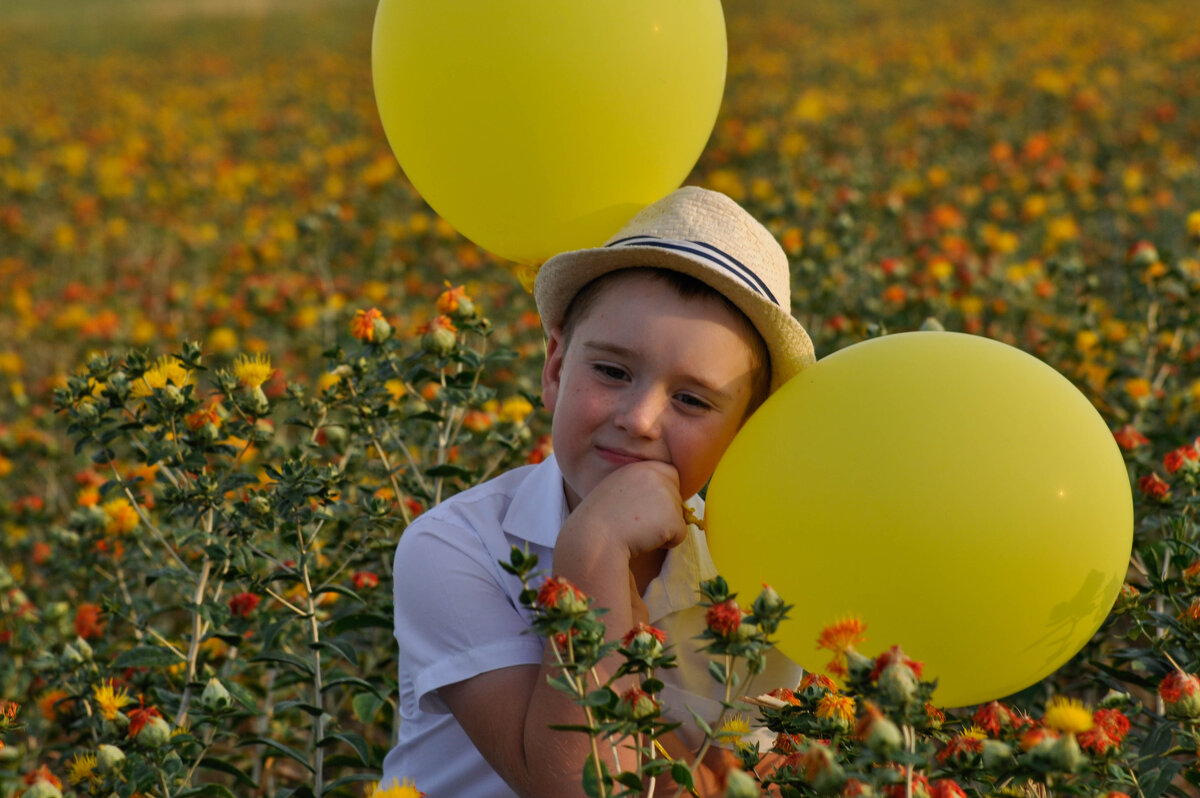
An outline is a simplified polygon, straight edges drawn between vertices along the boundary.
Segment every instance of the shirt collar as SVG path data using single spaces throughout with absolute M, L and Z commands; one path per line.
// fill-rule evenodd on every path
M 562 475 L 554 456 L 550 455 L 541 463 L 535 466 L 513 494 L 512 500 L 502 522 L 502 531 L 515 538 L 552 549 L 567 516 L 566 499 Z

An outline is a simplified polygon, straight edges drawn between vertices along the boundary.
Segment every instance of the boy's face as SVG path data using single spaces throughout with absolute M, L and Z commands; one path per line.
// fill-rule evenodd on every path
M 543 375 L 543 402 L 553 414 L 552 435 L 555 454 L 564 476 L 570 510 L 602 480 L 621 466 L 650 458 L 670 464 L 678 471 L 682 498 L 690 497 L 706 483 L 743 421 L 753 393 L 753 353 L 733 315 L 720 302 L 704 298 L 683 299 L 667 284 L 638 274 L 614 280 L 575 327 L 568 347 L 559 327 L 551 332 Z

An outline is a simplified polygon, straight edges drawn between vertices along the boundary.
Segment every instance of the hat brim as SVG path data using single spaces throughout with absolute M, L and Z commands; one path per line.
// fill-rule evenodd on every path
M 709 285 L 738 307 L 756 329 L 766 345 L 771 361 L 771 388 L 772 392 L 797 373 L 815 362 L 813 345 L 803 326 L 788 312 L 768 301 L 737 280 L 715 269 L 708 262 L 681 252 L 654 247 L 625 246 L 618 248 L 592 248 L 561 253 L 546 261 L 540 269 L 535 280 L 534 296 L 546 333 L 561 325 L 565 313 L 573 298 L 583 287 L 596 278 L 621 269 L 642 267 L 668 269 L 691 276 Z

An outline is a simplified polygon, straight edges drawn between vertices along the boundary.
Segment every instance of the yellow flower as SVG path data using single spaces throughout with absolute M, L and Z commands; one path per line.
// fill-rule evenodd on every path
M 499 415 L 502 420 L 516 424 L 520 424 L 532 413 L 534 408 L 531 403 L 521 396 L 515 396 L 504 401 L 499 410 Z
M 737 713 L 723 722 L 716 732 L 716 740 L 732 743 L 738 749 L 748 749 L 751 745 L 742 739 L 751 733 L 749 724 L 744 715 Z
M 383 790 L 382 785 L 378 785 L 373 793 L 372 791 L 370 798 L 424 798 L 425 794 L 418 791 L 415 786 L 410 780 L 406 778 L 400 783 L 393 779 L 390 787 Z
M 1060 696 L 1054 696 L 1047 706 L 1043 719 L 1044 725 L 1058 732 L 1065 733 L 1078 734 L 1090 730 L 1093 726 L 1093 715 L 1080 701 Z
M 78 784 L 84 781 L 94 782 L 98 779 L 96 774 L 97 760 L 95 753 L 86 753 L 84 754 L 76 754 L 68 770 L 68 779 L 71 784 Z
M 833 693 L 827 693 L 819 702 L 816 711 L 817 718 L 832 720 L 835 724 L 844 729 L 848 729 L 854 723 L 855 715 L 855 703 L 854 699 L 843 694 Z
M 94 698 L 103 717 L 108 720 L 113 720 L 122 707 L 133 702 L 124 688 L 117 690 L 113 681 L 110 679 L 93 688 Z
M 238 337 L 236 331 L 229 327 L 224 326 L 215 328 L 209 333 L 208 342 L 209 347 L 217 352 L 222 353 L 230 352 L 236 348 L 238 344 Z
M 1141 400 L 1149 397 L 1151 393 L 1151 385 L 1148 380 L 1141 378 L 1130 378 L 1125 381 L 1124 386 L 1126 392 L 1133 400 Z
M 392 379 L 385 382 L 385 387 L 389 393 L 393 401 L 398 401 L 404 396 L 407 391 L 403 380 L 397 379 Z
M 269 356 L 259 354 L 254 356 L 240 355 L 234 363 L 233 370 L 234 374 L 242 384 L 252 388 L 258 388 L 273 375 L 273 370 Z
M 163 356 L 156 361 L 153 367 L 146 371 L 142 380 L 135 383 L 132 387 L 133 396 L 143 397 L 150 396 L 154 388 L 163 388 L 170 384 L 180 389 L 186 385 L 191 373 L 181 365 L 178 360 L 170 356 Z
M 105 529 L 106 534 L 113 535 L 127 534 L 137 527 L 139 519 L 135 508 L 124 498 L 117 498 L 104 503 L 101 507 L 107 518 Z

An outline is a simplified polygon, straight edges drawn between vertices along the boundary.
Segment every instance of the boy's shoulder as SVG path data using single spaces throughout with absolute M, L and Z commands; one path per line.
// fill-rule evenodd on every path
M 492 533 L 507 533 L 534 543 L 552 545 L 561 525 L 565 501 L 563 497 L 561 473 L 552 457 L 541 463 L 517 467 L 448 498 L 416 518 L 401 537 L 401 541 L 427 533 L 443 536 L 452 528 L 477 536 Z

